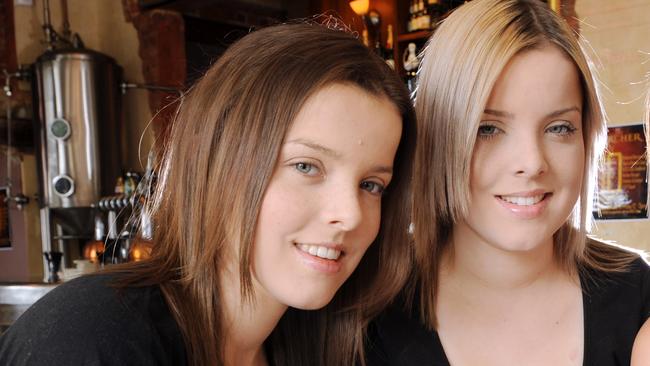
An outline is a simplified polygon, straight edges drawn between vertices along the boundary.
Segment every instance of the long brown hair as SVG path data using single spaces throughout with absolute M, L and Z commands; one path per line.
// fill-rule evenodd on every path
M 481 116 L 495 82 L 508 62 L 516 55 L 524 51 L 550 45 L 559 49 L 576 65 L 581 80 L 583 95 L 583 137 L 586 155 L 581 194 L 569 219 L 554 235 L 554 258 L 569 273 L 591 269 L 610 271 L 621 271 L 636 255 L 588 238 L 592 216 L 592 198 L 597 164 L 603 151 L 606 136 L 605 121 L 588 61 L 567 24 L 545 4 L 537 0 L 475 0 L 462 6 L 444 20 L 428 43 L 419 72 L 416 105 L 419 126 L 414 177 L 414 233 L 419 282 L 410 289 L 411 294 L 420 289 L 419 308 L 423 322 L 432 328 L 436 327 L 435 306 L 440 259 L 445 247 L 449 246 L 454 224 L 466 216 L 469 204 L 469 188 L 471 159 Z
M 223 365 L 224 333 L 222 315 L 220 273 L 228 248 L 239 248 L 241 291 L 244 299 L 250 299 L 252 290 L 250 267 L 253 241 L 262 199 L 274 169 L 284 137 L 305 101 L 322 87 L 332 83 L 344 83 L 354 85 L 371 94 L 385 97 L 397 106 L 403 121 L 402 137 L 394 163 L 394 177 L 383 201 L 380 232 L 355 271 L 325 308 L 315 311 L 288 310 L 265 344 L 271 361 L 278 365 L 338 365 L 362 362 L 364 327 L 368 320 L 389 303 L 402 286 L 410 272 L 412 257 L 407 235 L 408 221 L 410 211 L 409 188 L 415 140 L 415 119 L 408 93 L 396 74 L 350 34 L 315 24 L 286 24 L 255 31 L 233 44 L 192 88 L 182 98 L 165 147 L 155 191 L 146 208 L 154 221 L 154 250 L 149 260 L 120 268 L 122 286 L 159 285 L 183 334 L 190 363 L 194 365 Z

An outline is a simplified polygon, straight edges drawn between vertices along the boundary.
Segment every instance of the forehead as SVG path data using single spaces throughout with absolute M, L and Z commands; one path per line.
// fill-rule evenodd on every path
M 511 112 L 533 108 L 546 109 L 560 105 L 577 104 L 581 107 L 582 95 L 582 90 L 578 68 L 570 57 L 556 46 L 546 45 L 542 47 L 524 51 L 514 56 L 504 68 L 495 83 L 488 100 L 487 108 L 505 109 Z
M 396 104 L 382 94 L 375 94 L 365 90 L 358 86 L 346 83 L 333 83 L 325 86 L 313 93 L 305 102 L 299 111 L 292 125 L 287 134 L 287 139 L 293 136 L 301 134 L 320 134 L 334 129 L 342 139 L 351 134 L 351 129 L 361 126 L 375 129 L 383 127 L 387 124 L 385 120 L 398 118 L 401 127 L 401 116 Z M 337 126 L 343 129 L 336 130 Z
M 397 145 L 401 136 L 402 120 L 397 106 L 385 96 L 372 94 L 356 86 L 338 83 L 327 86 L 311 95 L 302 107 L 287 134 L 285 142 L 300 140 L 309 140 L 338 151 L 342 154 L 349 153 L 378 153 L 383 157 L 386 151 L 390 152 L 389 146 Z

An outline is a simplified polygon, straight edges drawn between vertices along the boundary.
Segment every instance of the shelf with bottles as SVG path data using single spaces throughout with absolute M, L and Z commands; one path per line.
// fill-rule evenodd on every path
M 423 31 L 431 31 L 442 17 L 443 18 L 451 9 L 453 9 L 456 2 L 449 0 L 411 0 L 409 4 L 408 13 L 408 17 L 406 20 L 405 28 L 406 34 Z
M 427 37 L 423 34 L 430 34 L 447 15 L 456 8 L 469 0 L 411 0 L 408 9 L 408 14 L 404 20 L 404 27 L 401 36 L 408 37 L 413 37 L 413 39 L 420 37 Z M 406 8 L 402 13 L 406 14 Z
M 151 193 L 151 185 L 156 180 L 152 169 L 153 165 L 153 153 L 149 153 L 147 167 L 142 179 L 139 173 L 131 171 L 117 178 L 113 195 L 102 197 L 96 205 L 97 210 L 96 215 L 95 240 L 87 243 L 84 249 L 84 257 L 92 262 L 97 262 L 106 265 L 146 259 L 150 255 L 152 244 L 150 240 L 152 236 L 152 222 L 147 211 L 143 209 L 144 202 Z M 104 230 L 107 225 L 108 233 Z
M 394 0 L 394 5 L 396 10 L 397 18 L 395 54 L 395 59 L 399 60 L 397 69 L 400 75 L 406 80 L 410 79 L 409 75 L 413 73 L 405 69 L 404 64 L 408 55 L 409 44 L 415 44 L 416 52 L 420 52 L 436 28 L 445 17 L 458 6 L 466 2 L 468 0 L 416 0 L 404 1 Z

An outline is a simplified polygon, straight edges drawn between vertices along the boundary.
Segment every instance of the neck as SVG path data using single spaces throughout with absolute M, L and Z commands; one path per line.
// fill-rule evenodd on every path
M 268 365 L 263 345 L 265 341 L 273 330 L 288 307 L 269 297 L 253 277 L 253 289 L 252 302 L 241 297 L 239 275 L 237 271 L 227 271 L 221 278 L 223 301 L 225 335 L 224 346 L 224 360 L 226 366 L 235 365 Z
M 555 261 L 553 255 L 553 241 L 552 237 L 541 242 L 527 250 L 507 250 L 489 242 L 478 234 L 465 224 L 459 224 L 455 226 L 451 245 L 443 257 L 441 276 L 453 278 L 464 286 L 472 287 L 477 290 L 502 292 L 528 288 L 542 283 L 562 273 Z

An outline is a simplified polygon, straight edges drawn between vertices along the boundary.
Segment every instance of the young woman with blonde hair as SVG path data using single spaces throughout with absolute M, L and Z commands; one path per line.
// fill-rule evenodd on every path
M 539 0 L 474 0 L 462 6 L 443 21 L 429 41 L 419 71 L 415 107 L 419 123 L 414 174 L 414 200 L 413 217 L 417 272 L 404 297 L 405 311 L 398 306 L 382 315 L 374 325 L 368 348 L 375 365 L 629 365 L 632 346 L 638 331 L 650 315 L 650 271 L 646 262 L 634 252 L 589 238 L 595 168 L 605 144 L 605 123 L 590 68 L 577 40 L 563 20 Z
M 352 35 L 315 24 L 295 24 L 270 27 L 251 33 L 231 46 L 183 97 L 164 151 L 155 193 L 149 207 L 154 224 L 152 259 L 115 268 L 106 272 L 65 283 L 34 305 L 0 339 L 0 365 L 17 365 L 348 365 L 362 360 L 364 325 L 400 290 L 408 274 L 412 258 L 407 235 L 409 204 L 409 187 L 415 135 L 414 113 L 407 91 L 397 76 Z

